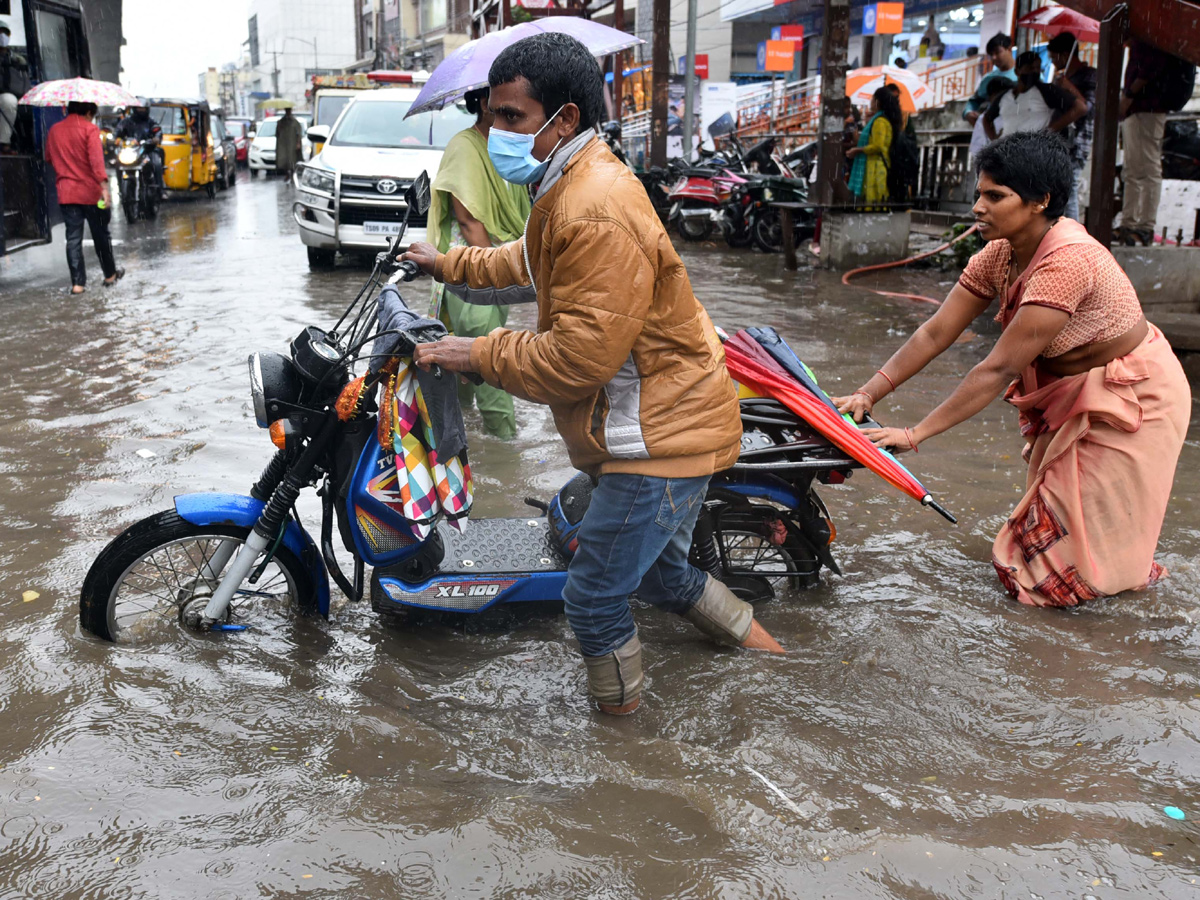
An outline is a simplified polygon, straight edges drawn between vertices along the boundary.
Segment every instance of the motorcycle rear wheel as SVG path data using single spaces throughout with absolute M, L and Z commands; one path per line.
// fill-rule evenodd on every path
M 150 516 L 118 535 L 98 556 L 86 576 L 80 598 L 80 623 L 84 630 L 107 641 L 136 644 L 172 639 L 183 624 L 198 618 L 218 579 L 202 575 L 218 546 L 228 541 L 243 544 L 251 529 L 229 525 L 196 526 L 184 519 L 173 509 Z M 256 585 L 244 583 L 235 594 L 228 613 L 231 621 L 242 624 L 252 611 L 263 613 L 295 608 L 305 614 L 315 609 L 316 587 L 307 569 L 288 548 L 281 543 Z
M 755 219 L 752 230 L 754 243 L 764 252 L 773 253 L 782 251 L 782 224 L 780 214 L 772 209 L 758 215 Z
M 758 602 L 776 597 L 789 586 L 805 588 L 818 584 L 822 563 L 806 538 L 783 525 L 784 513 L 771 505 L 757 504 L 734 508 L 724 504 L 719 504 L 710 510 L 714 521 L 713 538 L 720 561 L 721 571 L 720 579 L 739 597 L 750 602 Z M 697 541 L 698 535 L 694 535 L 691 562 L 706 570 Z
M 678 233 L 687 241 L 698 242 L 707 240 L 711 235 L 713 224 L 710 217 L 691 216 L 681 215 L 677 224 Z

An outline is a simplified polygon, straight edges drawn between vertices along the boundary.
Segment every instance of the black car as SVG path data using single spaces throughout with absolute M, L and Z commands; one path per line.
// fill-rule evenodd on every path
M 210 119 L 212 136 L 217 167 L 217 184 L 222 190 L 227 189 L 236 182 L 237 174 L 237 150 L 234 138 L 225 127 L 223 117 L 219 115 L 212 115 Z

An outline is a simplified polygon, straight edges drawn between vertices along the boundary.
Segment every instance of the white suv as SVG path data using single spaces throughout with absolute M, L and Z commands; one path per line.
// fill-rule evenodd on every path
M 368 252 L 385 249 L 405 216 L 404 191 L 423 170 L 435 176 L 445 147 L 452 136 L 472 124 L 475 119 L 456 106 L 407 118 L 403 118 L 420 91 L 409 88 L 389 88 L 364 92 L 345 107 L 331 129 L 314 125 L 307 134 L 315 142 L 325 141 L 321 151 L 311 161 L 297 169 L 296 182 L 300 195 L 292 210 L 312 268 L 332 267 L 337 251 Z M 411 216 L 405 244 L 426 239 L 426 217 Z

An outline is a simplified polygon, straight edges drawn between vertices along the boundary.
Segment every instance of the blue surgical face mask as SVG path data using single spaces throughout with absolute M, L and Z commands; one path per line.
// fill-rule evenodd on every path
M 534 134 L 521 134 L 500 130 L 493 126 L 489 131 L 488 146 L 488 154 L 499 175 L 505 180 L 515 184 L 528 185 L 538 181 L 544 174 L 554 153 L 562 142 L 558 142 L 544 161 L 537 160 L 532 153 L 536 138 L 560 114 L 562 107 Z

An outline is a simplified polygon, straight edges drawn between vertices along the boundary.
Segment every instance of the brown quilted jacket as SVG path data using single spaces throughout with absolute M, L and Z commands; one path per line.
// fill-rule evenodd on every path
M 558 179 L 535 200 L 523 238 L 495 248 L 454 248 L 438 258 L 434 275 L 466 302 L 507 304 L 537 299 L 537 333 L 499 329 L 474 342 L 470 360 L 486 381 L 524 399 L 549 405 L 575 467 L 593 474 L 622 472 L 669 477 L 703 476 L 732 466 L 739 453 L 741 426 L 735 389 L 725 366 L 724 353 L 708 315 L 694 295 L 684 267 L 638 179 L 595 138 L 574 154 Z

